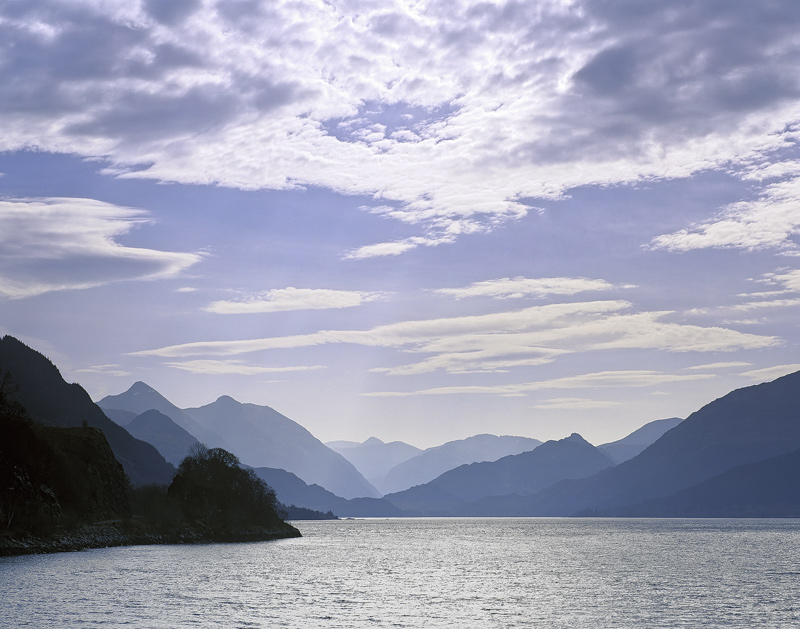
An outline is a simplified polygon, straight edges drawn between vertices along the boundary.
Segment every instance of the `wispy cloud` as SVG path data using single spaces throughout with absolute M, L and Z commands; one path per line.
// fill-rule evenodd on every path
M 800 364 L 788 364 L 784 365 L 780 365 L 754 370 L 743 372 L 742 375 L 757 381 L 768 381 L 794 372 L 800 370 Z
M 373 292 L 348 291 L 325 289 L 300 289 L 292 287 L 281 289 L 273 289 L 245 299 L 236 301 L 216 301 L 205 308 L 206 311 L 218 314 L 239 314 L 266 313 L 299 310 L 336 309 L 356 307 L 368 302 L 381 298 L 384 294 Z
M 374 347 L 395 348 L 407 354 L 428 354 L 428 358 L 398 366 L 373 368 L 373 371 L 391 375 L 411 375 L 441 371 L 451 373 L 497 372 L 519 367 L 545 364 L 566 353 L 627 349 L 653 349 L 675 352 L 729 351 L 768 347 L 778 343 L 776 338 L 743 333 L 725 328 L 695 326 L 661 321 L 669 312 L 622 313 L 632 305 L 625 301 L 597 301 L 536 306 L 525 309 L 482 315 L 400 322 L 378 326 L 364 330 L 325 330 L 309 334 L 233 341 L 196 342 L 140 351 L 134 355 L 170 358 L 196 356 L 230 356 L 253 352 L 343 343 Z
M 738 361 L 731 362 L 719 362 L 687 367 L 686 369 L 696 371 L 698 370 L 709 371 L 724 369 L 732 369 L 750 366 L 751 363 Z
M 193 360 L 178 362 L 168 362 L 167 365 L 185 371 L 197 374 L 216 375 L 236 374 L 241 375 L 257 375 L 269 373 L 298 372 L 324 369 L 325 367 L 320 365 L 308 366 L 288 366 L 276 367 L 248 364 L 234 360 L 217 360 L 208 359 L 204 360 Z
M 800 298 L 794 298 L 792 299 L 767 299 L 759 301 L 754 301 L 732 306 L 732 309 L 742 311 L 749 311 L 767 308 L 776 308 L 795 307 L 800 306 Z
M 400 391 L 369 392 L 362 395 L 369 397 L 407 397 L 423 395 L 485 394 L 507 396 L 521 396 L 533 391 L 553 389 L 580 389 L 657 386 L 668 383 L 700 380 L 714 378 L 714 374 L 699 374 L 683 375 L 644 370 L 638 371 L 604 371 L 548 380 L 506 385 L 484 386 L 464 386 L 440 387 L 407 392 Z
M 115 239 L 150 221 L 147 213 L 141 210 L 118 206 L 90 199 L 68 198 L 0 200 L 0 295 L 14 299 L 30 297 L 53 291 L 72 289 L 84 289 L 124 280 L 162 279 L 176 276 L 201 260 L 200 254 L 169 252 L 123 246 Z
M 131 375 L 131 372 L 121 369 L 120 364 L 107 364 L 105 365 L 97 365 L 75 370 L 75 373 L 99 374 L 122 377 Z
M 558 277 L 548 278 L 527 278 L 519 276 L 514 278 L 505 278 L 476 282 L 462 288 L 451 288 L 435 289 L 435 293 L 452 296 L 458 299 L 470 297 L 490 297 L 496 299 L 510 299 L 528 297 L 542 297 L 550 295 L 572 295 L 583 292 L 610 290 L 614 286 L 605 280 L 597 279 Z
M 595 400 L 580 398 L 552 398 L 533 405 L 533 408 L 540 409 L 582 410 L 587 410 L 605 408 L 610 408 L 624 405 L 620 402 Z

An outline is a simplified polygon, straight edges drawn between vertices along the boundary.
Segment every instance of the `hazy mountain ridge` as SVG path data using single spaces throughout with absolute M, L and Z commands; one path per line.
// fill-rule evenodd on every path
M 135 437 L 152 444 L 162 455 L 168 461 L 176 466 L 188 455 L 191 447 L 199 442 L 196 438 L 178 425 L 169 417 L 153 408 L 138 415 L 126 425 L 126 429 Z
M 395 441 L 386 443 L 375 437 L 371 437 L 363 442 L 341 441 L 328 442 L 325 445 L 337 452 L 353 464 L 366 479 L 374 485 L 378 482 L 395 466 L 423 452 L 421 449 L 401 441 Z
M 575 433 L 563 439 L 549 441 L 530 451 L 504 457 L 492 462 L 480 462 L 463 465 L 448 471 L 428 483 L 385 496 L 391 502 L 402 509 L 422 515 L 495 515 L 488 506 L 477 503 L 483 499 L 511 495 L 517 496 L 533 494 L 562 480 L 590 476 L 603 469 L 614 466 L 614 462 L 604 453 L 583 439 L 580 435 Z
M 117 395 L 107 395 L 97 402 L 98 406 L 110 413 L 117 413 L 121 412 L 133 413 L 137 416 L 147 411 L 154 409 L 165 415 L 178 425 L 200 441 L 208 445 L 213 444 L 217 447 L 230 448 L 221 435 L 203 426 L 183 410 L 179 408 L 152 387 L 141 381 L 137 381 L 124 392 Z M 126 415 L 117 415 L 124 419 Z
M 214 402 L 203 407 L 186 409 L 186 413 L 207 428 L 223 434 L 225 439 L 245 463 L 254 467 L 275 467 L 295 473 L 309 483 L 321 485 L 343 498 L 370 497 L 379 497 L 379 492 L 343 457 L 326 446 L 302 426 L 269 407 L 239 402 L 228 396 L 222 396 Z
M 348 498 L 364 496 L 379 497 L 379 493 L 346 459 L 326 446 L 303 427 L 268 406 L 241 403 L 228 396 L 222 396 L 212 403 L 198 408 L 180 409 L 152 387 L 142 382 L 137 382 L 122 394 L 104 397 L 99 403 L 101 407 L 141 413 L 147 410 L 154 409 L 167 416 L 193 436 L 210 447 L 221 447 L 234 453 L 246 464 L 255 467 L 277 467 L 293 472 L 308 482 L 325 486 L 338 495 Z
M 269 468 L 254 468 L 254 472 L 271 487 L 275 490 L 278 500 L 285 505 L 303 507 L 323 512 L 331 511 L 338 517 L 398 517 L 406 514 L 390 502 L 382 498 L 360 497 L 362 498 L 345 499 L 316 484 L 309 485 L 296 475 L 283 469 Z
M 621 463 L 632 458 L 640 453 L 647 447 L 658 439 L 666 432 L 684 420 L 680 418 L 669 418 L 667 419 L 655 420 L 648 423 L 621 439 L 597 446 L 603 451 L 617 464 Z
M 426 449 L 422 453 L 395 466 L 382 479 L 375 479 L 376 486 L 384 493 L 394 493 L 429 482 L 444 473 L 461 465 L 478 462 L 493 461 L 506 456 L 532 450 L 541 445 L 541 441 L 531 438 L 512 436 L 499 436 L 487 434 L 481 434 L 464 439 L 451 441 L 436 447 Z

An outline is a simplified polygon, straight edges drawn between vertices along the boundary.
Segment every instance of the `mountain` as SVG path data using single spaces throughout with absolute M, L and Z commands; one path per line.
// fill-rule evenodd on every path
M 735 467 L 707 480 L 665 497 L 651 500 L 629 507 L 610 511 L 607 515 L 643 517 L 750 517 L 764 518 L 777 517 L 800 518 L 800 449 L 790 453 Z
M 663 435 L 667 431 L 674 427 L 681 422 L 682 418 L 670 418 L 649 422 L 620 440 L 598 446 L 602 450 L 617 464 L 630 459 L 637 455 Z
M 413 487 L 404 491 L 387 495 L 385 499 L 402 509 L 426 515 L 502 515 L 492 510 L 493 500 L 475 504 L 483 498 L 508 497 L 503 500 L 513 502 L 521 496 L 533 494 L 562 480 L 587 477 L 615 465 L 609 457 L 586 441 L 578 434 L 574 433 L 568 437 L 557 441 L 549 441 L 531 451 L 504 457 L 492 462 L 480 462 L 460 466 L 445 473 L 426 484 Z
M 135 437 L 151 444 L 162 454 L 166 460 L 176 466 L 187 456 L 191 447 L 199 442 L 195 437 L 179 426 L 168 417 L 155 409 L 151 409 L 135 417 L 125 428 Z
M 348 441 L 327 442 L 325 445 L 342 455 L 368 480 L 374 485 L 373 479 L 379 479 L 385 476 L 391 468 L 423 452 L 424 451 L 409 444 L 399 441 L 385 443 L 374 436 L 361 443 Z
M 653 499 L 662 498 L 701 483 L 735 467 L 756 462 L 800 449 L 800 371 L 773 381 L 736 390 L 708 404 L 671 429 L 637 456 L 591 478 L 563 482 L 526 499 L 520 515 L 564 515 L 612 512 Z
M 330 511 L 340 517 L 396 517 L 405 515 L 399 508 L 384 499 L 365 497 L 349 499 L 342 498 L 315 484 L 309 485 L 295 475 L 282 469 L 266 468 L 254 468 L 256 475 L 267 483 L 275 491 L 278 501 L 285 505 L 309 508 L 324 513 Z
M 77 384 L 66 384 L 56 366 L 42 355 L 11 336 L 5 336 L 0 341 L 0 371 L 9 371 L 13 384 L 20 387 L 15 399 L 26 408 L 28 414 L 33 421 L 46 426 L 65 427 L 80 427 L 84 425 L 100 429 L 103 433 L 115 456 L 134 485 L 155 483 L 170 484 L 175 470 L 152 445 L 133 437 L 125 429 L 111 421 L 91 399 L 87 392 Z
M 323 485 L 339 495 L 351 498 L 362 496 L 378 497 L 379 493 L 345 458 L 328 448 L 303 427 L 269 407 L 241 403 L 228 396 L 223 396 L 214 402 L 199 408 L 180 409 L 153 388 L 142 382 L 137 382 L 122 394 L 104 397 L 98 404 L 105 409 L 118 409 L 140 413 L 152 409 L 158 410 L 209 447 L 221 447 L 234 453 L 246 464 L 256 467 L 265 466 L 285 469 L 295 473 L 308 482 Z
M 114 420 L 118 417 L 124 421 L 128 416 L 119 411 L 134 413 L 134 417 L 152 409 L 156 410 L 168 417 L 179 426 L 205 444 L 232 450 L 219 433 L 209 430 L 171 402 L 153 388 L 141 381 L 137 381 L 126 391 L 117 395 L 110 395 L 101 399 L 98 403 Z
M 115 457 L 101 430 L 92 427 L 68 428 L 45 426 L 34 423 L 14 400 L 4 394 L 14 391 L 3 382 L 0 386 L 0 529 L 0 555 L 8 554 L 9 536 L 47 533 L 52 527 L 127 517 L 130 513 L 127 496 L 127 482 L 123 468 Z
M 481 434 L 461 440 L 452 441 L 439 446 L 427 449 L 420 454 L 395 466 L 382 478 L 376 478 L 374 484 L 383 493 L 395 493 L 411 487 L 429 482 L 449 470 L 465 464 L 484 461 L 494 461 L 505 456 L 532 450 L 541 445 L 541 441 L 529 438 L 512 436 L 500 436 Z
M 125 427 L 136 418 L 138 414 L 134 412 L 117 409 L 110 409 L 104 408 L 103 411 L 106 416 L 117 424 L 121 426 Z
M 245 463 L 254 467 L 273 467 L 293 472 L 309 483 L 321 485 L 338 495 L 348 498 L 363 497 L 379 497 L 377 490 L 343 457 L 326 446 L 303 427 L 269 407 L 239 402 L 228 396 L 222 396 L 211 404 L 197 408 L 185 409 L 186 413 L 208 430 L 221 434 L 233 451 Z

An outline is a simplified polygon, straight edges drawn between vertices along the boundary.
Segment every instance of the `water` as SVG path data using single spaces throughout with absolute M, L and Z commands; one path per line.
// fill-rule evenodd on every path
M 800 627 L 800 520 L 477 519 L 405 519 L 299 522 L 304 538 L 263 543 L 189 546 L 147 546 L 0 559 L 0 627 L 116 627 L 157 628 L 196 627 L 540 627 L 544 628 L 663 627 Z

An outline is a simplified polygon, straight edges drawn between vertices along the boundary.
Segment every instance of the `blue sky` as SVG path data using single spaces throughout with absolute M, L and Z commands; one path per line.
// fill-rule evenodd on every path
M 675 1 L 404 2 L 212 0 L 12 0 L 0 4 L 0 328 L 44 352 L 97 399 L 143 379 L 182 407 L 202 405 L 223 394 L 274 407 L 324 439 L 401 439 L 422 447 L 483 432 L 556 439 L 577 431 L 596 444 L 620 437 L 649 420 L 687 414 L 728 391 L 800 369 L 798 318 L 800 303 L 800 46 L 800 5 L 794 2 Z

